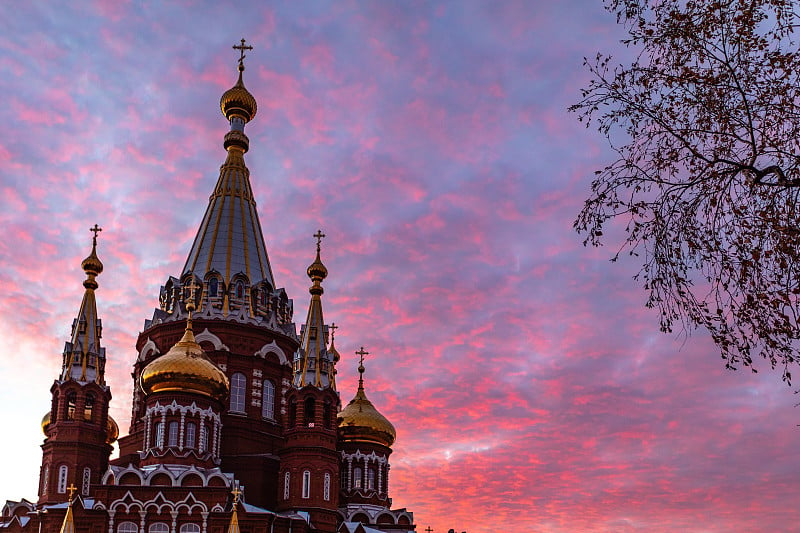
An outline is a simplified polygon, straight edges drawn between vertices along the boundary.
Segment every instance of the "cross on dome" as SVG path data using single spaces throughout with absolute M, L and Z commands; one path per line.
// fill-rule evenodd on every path
M 244 70 L 243 61 L 246 56 L 245 54 L 245 50 L 252 50 L 253 46 L 245 44 L 246 40 L 242 37 L 240 45 L 233 45 L 232 48 L 240 51 L 239 66 L 240 70 Z
M 327 236 L 321 231 L 323 230 L 319 229 L 313 236 L 317 239 L 317 252 L 320 252 L 321 242 L 322 239 Z
M 102 231 L 102 228 L 99 227 L 98 224 L 95 224 L 94 227 L 90 228 L 89 231 L 94 233 L 93 238 L 93 245 L 96 246 L 98 233 Z

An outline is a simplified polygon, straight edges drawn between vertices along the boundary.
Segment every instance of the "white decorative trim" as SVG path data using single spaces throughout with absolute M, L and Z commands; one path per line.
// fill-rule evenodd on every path
M 159 356 L 161 353 L 154 341 L 148 337 L 147 342 L 143 346 L 138 355 L 137 360 L 142 362 L 150 353 L 154 353 Z
M 224 344 L 219 337 L 212 333 L 206 328 L 204 331 L 194 336 L 199 345 L 200 342 L 207 341 L 213 344 L 215 350 L 220 351 L 230 351 L 229 347 Z
M 287 359 L 284 353 L 277 344 L 274 340 L 272 342 L 264 345 L 258 351 L 254 353 L 254 356 L 262 357 L 263 358 L 269 353 L 274 353 L 278 358 L 281 364 L 286 366 L 290 366 L 290 363 Z

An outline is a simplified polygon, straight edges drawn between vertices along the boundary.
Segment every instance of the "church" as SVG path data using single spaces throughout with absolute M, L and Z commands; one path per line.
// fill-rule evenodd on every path
M 250 145 L 244 126 L 255 117 L 258 104 L 243 82 L 245 51 L 253 48 L 240 41 L 237 82 L 221 96 L 220 109 L 231 126 L 223 141 L 226 157 L 182 272 L 167 279 L 158 296 L 158 305 L 138 336 L 133 373 L 131 426 L 127 435 L 120 437 L 117 423 L 108 415 L 112 394 L 104 378 L 106 366 L 128 364 L 106 354 L 102 341 L 102 323 L 95 297 L 103 267 L 98 250 L 99 227 L 94 225 L 91 252 L 82 263 L 84 292 L 59 364 L 54 360 L 51 410 L 41 419 L 44 436 L 37 502 L 7 500 L 0 518 L 0 532 L 57 533 L 405 533 L 417 530 L 410 511 L 392 508 L 389 459 L 396 436 L 395 428 L 366 397 L 364 347 L 355 353 L 360 357 L 358 390 L 343 409 L 336 381 L 340 355 L 335 346 L 335 323 L 326 324 L 323 314 L 323 283 L 329 273 L 323 262 L 322 230 L 316 233 L 316 253 L 306 271 L 311 283 L 307 315 L 298 332 L 293 319 L 293 301 L 274 279 L 244 157 Z M 111 459 L 114 442 L 118 443 L 119 457 Z

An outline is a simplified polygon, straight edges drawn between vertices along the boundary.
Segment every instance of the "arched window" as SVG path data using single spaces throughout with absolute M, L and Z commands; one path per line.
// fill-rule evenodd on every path
M 332 423 L 332 411 L 331 404 L 330 400 L 326 399 L 323 406 L 323 424 L 326 429 L 331 429 Z
M 179 533 L 200 533 L 201 530 L 199 525 L 194 523 L 182 524 L 179 530 Z
M 42 483 L 42 493 L 43 495 L 47 495 L 49 486 L 49 465 L 45 466 L 44 471 Z
M 59 468 L 58 475 L 57 492 L 61 494 L 66 493 L 67 482 L 68 474 L 68 469 L 67 465 L 61 465 Z
M 159 448 L 163 447 L 164 428 L 164 424 L 161 420 L 155 423 L 155 438 L 153 446 L 155 448 Z
M 239 299 L 243 299 L 244 297 L 244 285 L 240 280 L 236 285 L 236 298 Z
M 311 475 L 310 471 L 304 471 L 302 481 L 302 498 L 306 499 L 310 497 L 310 487 Z
M 162 522 L 157 522 L 150 525 L 148 529 L 148 533 L 169 533 L 169 527 L 166 523 Z
M 234 373 L 231 378 L 230 393 L 230 410 L 233 412 L 237 412 L 241 413 L 245 412 L 246 388 L 246 378 L 244 374 L 240 373 Z
M 296 399 L 292 398 L 290 401 L 289 410 L 289 427 L 293 427 L 296 425 L 297 409 L 297 404 Z
M 288 501 L 290 494 L 290 472 L 286 471 L 288 472 L 285 472 L 284 481 L 284 499 Z
M 366 488 L 370 490 L 374 490 L 375 488 L 375 469 L 370 467 L 367 471 L 367 486 Z
M 330 473 L 325 473 L 324 476 L 323 497 L 325 501 L 330 501 L 330 493 L 331 477 Z
M 67 408 L 67 420 L 74 420 L 75 416 L 76 402 L 77 397 L 75 392 L 70 392 L 66 394 Z
M 212 297 L 217 297 L 218 293 L 218 283 L 219 283 L 216 277 L 212 277 L 209 281 L 208 285 L 209 287 L 209 296 Z
M 208 426 L 205 424 L 201 424 L 200 429 L 200 452 L 207 452 L 209 444 L 209 435 Z
M 173 447 L 178 445 L 179 425 L 177 421 L 171 421 L 168 425 L 168 436 L 167 445 Z
M 91 421 L 93 417 L 93 409 L 95 401 L 95 396 L 91 393 L 86 395 L 84 403 L 84 420 Z
M 264 380 L 263 384 L 262 403 L 262 417 L 268 419 L 274 419 L 274 405 L 275 387 L 272 381 L 268 380 Z
M 122 522 L 117 526 L 117 533 L 138 533 L 138 527 L 136 523 L 128 521 Z
M 185 430 L 185 448 L 195 448 L 196 444 L 196 424 L 193 422 L 187 422 Z
M 310 397 L 305 400 L 304 405 L 304 421 L 310 428 L 313 424 L 315 419 L 315 399 L 312 397 Z
M 362 486 L 362 469 L 359 467 L 353 467 L 353 488 L 358 488 L 359 490 Z
M 82 484 L 81 493 L 85 496 L 89 494 L 91 479 L 91 470 L 89 467 L 85 467 L 83 471 Z

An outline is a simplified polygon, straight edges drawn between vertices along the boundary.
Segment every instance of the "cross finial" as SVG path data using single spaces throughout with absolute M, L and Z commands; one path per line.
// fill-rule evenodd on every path
M 430 533 L 434 531 L 429 525 L 425 530 L 428 533 Z
M 197 288 L 198 290 L 202 286 L 197 285 L 194 278 L 192 276 L 190 284 L 185 287 L 189 290 L 189 298 L 186 304 L 186 308 L 189 314 L 189 320 L 191 320 L 191 314 L 195 308 L 195 296 Z
M 245 50 L 251 50 L 254 48 L 250 45 L 246 45 L 246 40 L 242 37 L 240 45 L 233 45 L 232 48 L 240 51 L 239 66 L 240 70 L 244 70 L 243 61 L 246 56 L 245 54 Z
M 331 328 L 331 343 L 335 342 L 334 341 L 335 335 L 335 330 L 339 328 L 335 323 L 331 323 L 330 330 Z
M 70 503 L 72 502 L 74 495 L 74 494 L 77 490 L 77 488 L 73 485 L 75 484 L 70 483 L 70 484 L 67 488 L 67 489 L 69 493 L 69 499 Z
M 317 244 L 316 244 L 318 254 L 320 251 L 322 238 L 326 237 L 326 236 L 322 231 L 320 228 L 313 236 L 317 239 Z
M 234 504 L 236 504 L 239 500 L 240 496 L 242 493 L 238 486 L 235 486 L 231 492 L 233 494 L 234 498 Z
M 102 228 L 99 227 L 97 223 L 91 228 L 88 230 L 94 233 L 93 238 L 93 246 L 96 246 L 97 238 L 98 233 L 102 231 Z
M 364 356 L 369 355 L 369 352 L 365 351 L 363 345 L 358 352 L 357 350 L 355 354 L 360 356 L 360 367 L 364 367 L 363 366 L 364 358 Z M 360 373 L 364 371 L 360 368 Z

